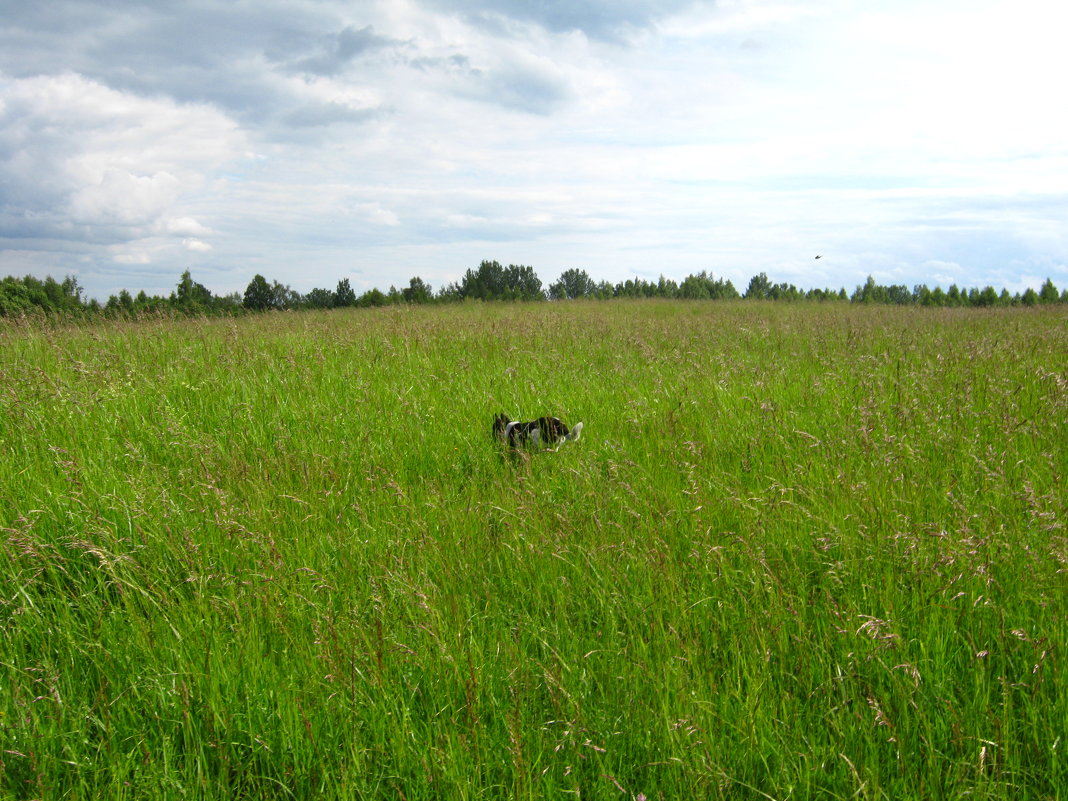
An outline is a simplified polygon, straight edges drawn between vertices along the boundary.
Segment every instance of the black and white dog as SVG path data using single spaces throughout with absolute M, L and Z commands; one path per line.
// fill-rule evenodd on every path
M 511 421 L 505 414 L 499 414 L 494 417 L 493 430 L 494 436 L 514 449 L 522 445 L 537 446 L 541 445 L 558 447 L 566 441 L 576 441 L 580 438 L 583 425 L 580 421 L 570 428 L 557 417 L 542 417 L 530 422 Z

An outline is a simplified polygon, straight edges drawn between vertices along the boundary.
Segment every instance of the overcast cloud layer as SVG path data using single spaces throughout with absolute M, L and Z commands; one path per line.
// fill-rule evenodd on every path
M 612 283 L 632 276 L 681 278 L 703 269 L 732 279 L 741 290 L 756 272 L 804 287 L 853 287 L 871 273 L 882 283 L 1037 288 L 1048 275 L 1060 288 L 1068 284 L 1068 51 L 1062 43 L 1068 12 L 1049 0 L 733 0 L 707 1 L 347 0 L 201 0 L 148 6 L 132 0 L 0 0 L 0 275 L 76 275 L 90 295 L 103 299 L 122 288 L 167 294 L 185 268 L 215 293 L 242 291 L 256 272 L 305 292 L 349 278 L 355 289 L 402 287 L 416 274 L 437 288 L 485 259 L 532 265 L 546 284 L 573 266 Z

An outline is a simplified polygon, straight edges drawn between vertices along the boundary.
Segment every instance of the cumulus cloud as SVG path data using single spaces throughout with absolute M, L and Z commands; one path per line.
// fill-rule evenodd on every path
M 163 225 L 164 230 L 168 233 L 179 235 L 200 236 L 210 235 L 213 230 L 190 217 L 168 218 Z
M 32 4 L 19 4 L 0 30 L 0 70 L 18 78 L 69 71 L 105 86 L 141 97 L 166 96 L 181 104 L 212 105 L 245 126 L 281 126 L 280 137 L 288 125 L 304 125 L 309 101 L 298 85 L 281 79 L 290 75 L 338 76 L 362 57 L 400 42 L 376 33 L 371 24 L 356 24 L 348 15 L 361 15 L 364 5 L 351 11 L 345 3 L 329 1 L 315 4 L 279 0 L 268 5 L 213 2 L 152 7 L 139 3 L 70 2 L 53 4 L 47 15 L 28 10 Z
M 6 189 L 0 212 L 0 234 L 8 239 L 65 240 L 80 239 L 91 245 L 134 241 L 160 231 L 178 236 L 205 235 L 210 229 L 181 212 L 184 198 L 199 191 L 216 169 L 242 157 L 248 145 L 236 124 L 212 108 L 159 99 L 148 99 L 115 90 L 74 74 L 22 78 L 0 77 L 0 181 Z
M 152 263 L 152 257 L 146 252 L 140 250 L 135 252 L 119 252 L 114 255 L 113 259 L 116 263 L 124 265 L 147 265 Z
M 150 176 L 133 174 L 121 168 L 107 165 L 99 176 L 87 176 L 87 182 L 80 186 L 73 186 L 68 206 L 70 217 L 75 223 L 104 227 L 115 225 L 146 226 L 156 220 L 163 212 L 174 204 L 180 191 L 180 182 L 172 173 L 158 172 Z
M 370 222 L 378 225 L 393 226 L 397 226 L 401 223 L 398 215 L 392 210 L 384 207 L 379 203 L 365 203 L 357 205 L 356 210 L 360 217 Z

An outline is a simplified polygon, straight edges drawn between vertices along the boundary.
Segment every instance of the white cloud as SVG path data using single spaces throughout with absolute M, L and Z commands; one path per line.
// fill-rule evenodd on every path
M 152 263 L 152 257 L 147 253 L 140 250 L 135 252 L 127 252 L 115 254 L 114 261 L 119 264 L 130 265 L 146 265 Z
M 83 185 L 72 188 L 69 206 L 71 218 L 77 223 L 95 226 L 106 226 L 114 224 L 143 226 L 152 222 L 176 202 L 180 189 L 180 182 L 175 176 L 165 172 L 159 172 L 151 176 L 138 176 L 119 168 L 106 167 L 98 180 L 91 180 Z
M 123 239 L 162 221 L 179 208 L 182 196 L 197 191 L 204 183 L 206 174 L 231 160 L 243 149 L 244 138 L 233 123 L 209 107 L 179 105 L 167 100 L 141 98 L 117 91 L 74 74 L 21 78 L 0 77 L 0 89 L 5 101 L 0 123 L 0 149 L 13 155 L 0 166 L 8 192 L 8 208 L 15 206 L 22 212 L 32 211 L 60 226 L 69 221 L 83 227 L 95 239 Z
M 213 231 L 196 220 L 190 217 L 180 217 L 167 219 L 163 226 L 164 230 L 168 233 L 179 235 L 200 236 L 210 235 Z
M 400 220 L 397 214 L 393 211 L 383 207 L 378 203 L 365 203 L 357 206 L 356 211 L 359 216 L 375 224 L 389 226 L 396 226 L 400 225 Z

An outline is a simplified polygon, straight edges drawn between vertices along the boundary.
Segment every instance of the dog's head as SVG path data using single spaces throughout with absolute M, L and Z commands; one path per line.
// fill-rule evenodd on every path
M 495 416 L 493 424 L 493 436 L 500 440 L 506 439 L 508 426 L 512 421 L 507 416 L 502 413 Z

